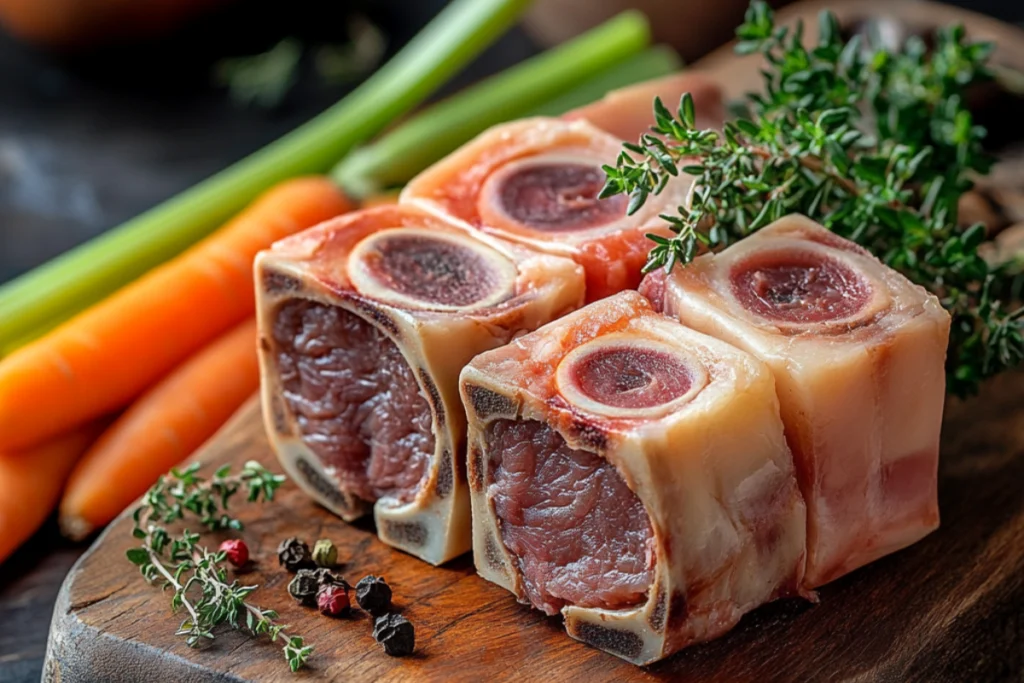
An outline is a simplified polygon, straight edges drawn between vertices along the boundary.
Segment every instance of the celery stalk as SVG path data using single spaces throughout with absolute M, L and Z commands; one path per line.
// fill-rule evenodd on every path
M 637 83 L 662 77 L 678 71 L 682 68 L 682 60 L 672 48 L 662 45 L 656 45 L 613 66 L 575 88 L 548 101 L 530 111 L 528 115 L 539 116 L 559 116 L 571 110 L 593 102 L 605 96 L 608 92 Z
M 306 124 L 259 151 L 136 218 L 0 287 L 0 349 L 32 334 L 33 330 L 87 307 L 201 239 L 269 187 L 291 176 L 324 172 L 354 146 L 370 138 L 397 117 L 419 104 L 511 26 L 528 6 L 530 0 L 453 0 L 439 15 L 383 67 L 347 97 Z
M 475 135 L 496 123 L 520 117 L 546 102 L 644 49 L 650 41 L 649 27 L 642 14 L 631 11 L 623 13 L 573 40 L 521 63 L 433 106 L 398 127 L 373 144 L 355 150 L 339 163 L 332 172 L 332 176 L 348 194 L 358 197 L 369 195 L 389 186 L 401 184 Z

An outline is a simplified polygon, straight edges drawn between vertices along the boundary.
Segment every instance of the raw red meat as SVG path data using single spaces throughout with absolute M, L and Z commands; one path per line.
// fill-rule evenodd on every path
M 346 489 L 371 503 L 386 495 L 406 503 L 414 497 L 435 447 L 430 408 L 413 373 L 396 345 L 376 328 L 345 309 L 297 299 L 280 307 L 273 329 L 283 393 L 302 433 L 302 438 Z
M 592 452 L 570 448 L 562 436 L 541 421 L 495 420 L 488 425 L 486 439 L 494 480 L 489 489 L 505 544 L 517 558 L 531 605 L 553 615 L 567 604 L 614 609 L 633 606 L 645 599 L 653 579 L 654 549 L 651 525 L 644 507 L 613 466 Z

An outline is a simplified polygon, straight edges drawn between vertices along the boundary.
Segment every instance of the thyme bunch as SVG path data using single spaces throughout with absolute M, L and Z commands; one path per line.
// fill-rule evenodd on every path
M 805 47 L 802 22 L 792 30 L 777 26 L 767 4 L 755 0 L 738 30 L 737 52 L 764 56 L 763 91 L 746 96 L 745 115 L 726 123 L 722 131 L 696 129 L 693 99 L 686 94 L 674 113 L 659 100 L 654 103 L 655 126 L 636 143 L 626 143 L 614 166 L 604 166 L 608 178 L 601 197 L 630 194 L 629 213 L 637 210 L 681 171 L 697 178 L 687 205 L 664 217 L 674 236 L 648 236 L 654 242 L 645 271 L 688 264 L 703 249 L 719 249 L 790 213 L 802 213 L 869 249 L 881 260 L 936 295 L 954 319 L 946 368 L 949 390 L 959 395 L 973 394 L 981 380 L 1019 364 L 1024 356 L 1024 307 L 1014 310 L 1017 272 L 1009 265 L 987 263 L 977 252 L 986 237 L 984 226 L 959 227 L 958 204 L 975 174 L 986 174 L 994 163 L 981 146 L 986 131 L 975 123 L 964 98 L 968 87 L 992 78 L 987 63 L 993 44 L 967 42 L 962 25 L 939 30 L 931 48 L 919 37 L 911 37 L 899 52 L 869 45 L 860 36 L 844 39 L 835 15 L 821 12 L 817 45 Z
M 238 474 L 231 474 L 229 466 L 221 467 L 209 481 L 199 476 L 200 465 L 196 463 L 160 478 L 146 494 L 134 514 L 133 534 L 142 544 L 127 551 L 127 556 L 148 582 L 172 591 L 171 606 L 173 611 L 184 610 L 186 617 L 175 634 L 185 637 L 188 646 L 197 647 L 215 638 L 214 629 L 225 624 L 235 629 L 243 629 L 255 636 L 266 635 L 274 642 L 282 643 L 284 656 L 293 672 L 306 663 L 314 648 L 305 645 L 303 637 L 288 632 L 289 627 L 278 622 L 278 613 L 263 609 L 249 602 L 249 597 L 258 587 L 240 585 L 237 580 L 228 581 L 224 551 L 212 552 L 200 544 L 200 535 L 186 529 L 174 537 L 164 525 L 184 520 L 187 513 L 196 517 L 201 525 L 211 531 L 242 529 L 242 523 L 228 513 L 229 501 L 240 491 L 245 490 L 248 502 L 271 501 L 286 477 L 273 474 L 255 461 L 249 461 Z

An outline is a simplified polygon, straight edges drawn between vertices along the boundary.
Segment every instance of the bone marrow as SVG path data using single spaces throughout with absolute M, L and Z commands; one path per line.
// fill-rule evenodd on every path
M 707 379 L 706 372 L 700 362 L 678 349 L 648 340 L 638 340 L 611 335 L 579 347 L 567 356 L 558 367 L 556 378 L 560 392 L 572 402 L 600 414 L 623 416 L 659 412 L 678 407 L 702 389 Z
M 470 549 L 469 483 L 465 475 L 465 411 L 458 393 L 458 373 L 477 353 L 500 346 L 583 303 L 583 273 L 572 260 L 541 254 L 467 230 L 414 207 L 386 206 L 348 214 L 282 241 L 257 258 L 257 315 L 263 344 L 260 349 L 261 387 L 268 437 L 283 466 L 310 495 L 349 522 L 372 511 L 381 540 L 437 565 Z
M 690 327 L 718 337 L 763 359 L 774 373 L 788 442 L 794 454 L 798 479 L 808 509 L 806 589 L 820 586 L 882 556 L 918 541 L 938 526 L 937 471 L 940 426 L 945 392 L 944 361 L 951 320 L 936 299 L 860 248 L 805 217 L 793 215 L 779 220 L 717 254 L 698 257 L 688 268 L 677 269 L 658 286 L 665 312 Z
M 768 367 L 748 354 L 656 314 L 640 293 L 624 292 L 582 308 L 505 346 L 479 355 L 461 372 L 461 390 L 468 407 L 474 555 L 478 572 L 546 614 L 562 613 L 568 634 L 639 664 L 651 663 L 683 647 L 725 633 L 753 606 L 798 592 L 804 565 L 806 516 Z
M 871 283 L 840 261 L 810 250 L 788 250 L 762 253 L 749 257 L 731 267 L 729 275 L 732 292 L 745 308 L 765 318 L 790 323 L 817 323 L 849 319 L 863 310 L 868 302 L 871 292 Z
M 661 194 L 651 196 L 634 215 L 627 215 L 628 200 L 623 196 L 598 198 L 606 178 L 602 165 L 613 163 L 621 151 L 621 140 L 581 119 L 572 121 L 546 118 L 532 118 L 500 125 L 488 130 L 412 180 L 402 192 L 400 202 L 419 207 L 471 229 L 525 245 L 537 251 L 572 258 L 586 270 L 586 298 L 590 302 L 638 285 L 650 245 L 648 233 L 669 234 L 659 215 L 683 203 L 692 180 L 684 174 L 673 179 Z
M 498 211 L 505 218 L 534 230 L 550 232 L 584 230 L 601 226 L 620 220 L 625 216 L 627 198 L 621 195 L 606 199 L 597 198 L 607 178 L 599 163 L 594 160 L 539 156 L 508 164 L 492 174 L 484 184 L 479 209 L 483 216 Z
M 350 257 L 350 270 L 356 289 L 369 296 L 420 308 L 460 309 L 491 306 L 507 299 L 514 289 L 516 272 L 514 264 L 495 250 L 464 236 L 453 234 L 433 234 L 427 231 L 407 228 L 400 228 L 372 235 L 358 244 Z
M 553 615 L 566 605 L 620 610 L 644 602 L 653 578 L 654 558 L 653 534 L 646 510 L 615 468 L 596 453 L 570 447 L 559 433 L 541 421 L 499 419 L 488 424 L 484 438 L 491 461 L 489 490 L 504 545 L 517 562 L 530 605 Z

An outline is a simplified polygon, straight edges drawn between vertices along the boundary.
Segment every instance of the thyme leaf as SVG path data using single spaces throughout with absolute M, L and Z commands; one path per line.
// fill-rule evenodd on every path
M 208 530 L 240 530 L 243 524 L 228 513 L 229 501 L 243 489 L 249 502 L 272 501 L 276 491 L 285 480 L 285 476 L 273 474 L 255 461 L 247 462 L 240 473 L 232 475 L 229 466 L 221 467 L 209 481 L 199 476 L 200 464 L 196 463 L 159 479 L 144 496 L 141 504 L 133 513 L 133 536 L 142 542 L 125 553 L 148 582 L 172 592 L 171 606 L 174 611 L 184 611 L 185 617 L 175 635 L 183 636 L 188 647 L 198 647 L 214 639 L 216 629 L 224 625 L 258 636 L 265 635 L 282 646 L 284 657 L 293 673 L 306 664 L 313 650 L 301 637 L 290 632 L 290 626 L 280 623 L 276 611 L 262 609 L 248 600 L 258 586 L 241 586 L 237 580 L 228 580 L 224 551 L 212 552 L 200 544 L 200 536 L 186 529 L 174 537 L 163 525 L 183 520 L 189 512 Z

